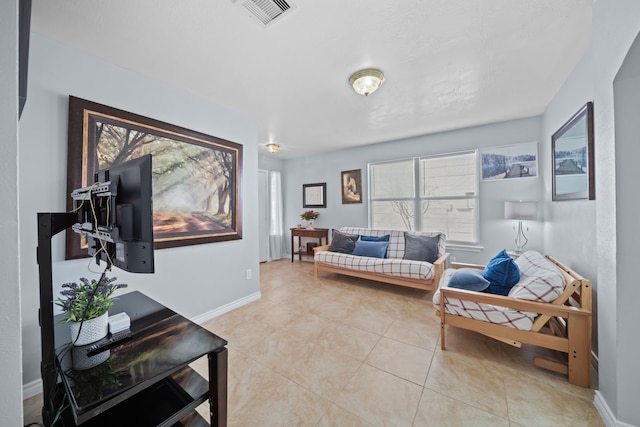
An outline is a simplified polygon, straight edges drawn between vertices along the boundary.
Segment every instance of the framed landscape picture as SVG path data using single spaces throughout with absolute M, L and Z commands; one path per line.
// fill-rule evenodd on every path
M 595 200 L 594 144 L 593 103 L 589 101 L 552 136 L 552 200 L 557 201 L 586 199 Z
M 491 148 L 481 150 L 481 169 L 482 181 L 493 181 L 511 179 L 534 178 L 538 176 L 537 147 L 537 142 L 530 142 L 518 144 Z
M 94 174 L 98 171 L 147 154 L 152 154 L 154 238 L 155 249 L 242 239 L 242 218 L 240 192 L 242 169 L 242 145 L 229 141 L 86 100 L 69 96 L 68 160 L 67 188 L 69 194 L 74 189 L 88 186 L 94 182 Z M 69 230 L 67 234 L 66 259 L 87 257 L 86 244 L 79 235 Z M 68 209 L 72 208 L 73 201 L 68 198 Z

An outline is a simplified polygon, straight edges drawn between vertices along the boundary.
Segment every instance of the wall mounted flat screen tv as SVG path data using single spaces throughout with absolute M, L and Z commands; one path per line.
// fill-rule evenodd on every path
M 95 182 L 91 186 L 74 190 L 71 194 L 78 217 L 78 222 L 71 227 L 75 232 L 86 236 L 89 255 L 95 257 L 98 264 L 102 261 L 126 271 L 137 273 L 154 273 L 154 252 L 152 190 L 152 155 L 146 155 L 102 170 L 95 174 Z

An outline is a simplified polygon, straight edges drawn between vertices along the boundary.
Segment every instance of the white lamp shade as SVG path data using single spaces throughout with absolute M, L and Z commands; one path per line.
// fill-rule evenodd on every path
M 536 220 L 538 212 L 538 203 L 529 201 L 506 201 L 504 206 L 505 214 L 505 219 L 526 220 Z

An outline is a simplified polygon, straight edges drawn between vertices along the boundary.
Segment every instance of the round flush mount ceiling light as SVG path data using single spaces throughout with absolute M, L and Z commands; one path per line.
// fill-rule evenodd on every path
M 270 143 L 266 145 L 266 147 L 267 151 L 271 153 L 277 153 L 279 150 L 280 146 L 278 144 L 272 143 Z
M 384 75 L 380 70 L 374 69 L 363 69 L 352 74 L 349 79 L 349 83 L 357 93 L 366 96 L 376 91 L 381 86 L 384 81 Z

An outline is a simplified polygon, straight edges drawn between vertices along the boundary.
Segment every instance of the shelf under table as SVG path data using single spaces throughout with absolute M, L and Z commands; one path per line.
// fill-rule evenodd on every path
M 190 367 L 186 367 L 141 392 L 81 424 L 84 427 L 102 427 L 113 426 L 115 420 L 124 420 L 125 425 L 134 425 L 138 427 L 167 426 L 206 426 L 210 425 L 194 410 L 209 399 L 209 383 Z M 68 415 L 65 425 L 75 425 L 72 414 Z

